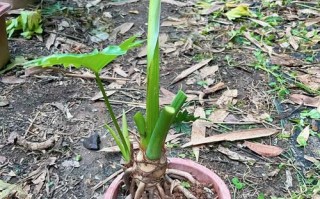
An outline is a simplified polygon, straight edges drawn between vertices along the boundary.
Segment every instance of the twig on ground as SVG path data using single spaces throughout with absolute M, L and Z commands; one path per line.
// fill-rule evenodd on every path
M 92 189 L 94 191 L 98 189 L 109 181 L 117 176 L 122 173 L 123 169 L 121 169 L 117 171 L 104 180 L 95 185 Z
M 26 131 L 25 132 L 24 136 L 26 136 L 30 130 L 33 124 L 40 113 L 40 111 L 38 111 L 35 116 L 31 121 Z

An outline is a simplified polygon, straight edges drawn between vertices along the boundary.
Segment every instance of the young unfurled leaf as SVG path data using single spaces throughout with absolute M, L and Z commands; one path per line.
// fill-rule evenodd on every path
M 232 9 L 226 13 L 226 15 L 229 20 L 232 20 L 246 16 L 252 16 L 252 14 L 249 9 L 248 5 L 246 5 L 242 4 L 244 5 L 239 5 L 235 8 Z
M 6 22 L 8 37 L 10 38 L 16 30 L 17 31 L 22 31 L 21 35 L 27 39 L 29 39 L 35 34 L 40 34 L 43 32 L 41 15 L 39 11 L 22 11 L 20 15 L 17 18 L 11 19 Z
M 140 45 L 142 41 L 137 41 L 135 36 L 128 39 L 118 46 L 109 46 L 101 51 L 95 50 L 91 53 L 79 54 L 58 54 L 45 57 L 30 61 L 25 64 L 25 67 L 36 66 L 40 66 L 44 67 L 56 65 L 62 65 L 65 67 L 73 66 L 77 68 L 86 68 L 91 70 L 96 73 L 99 73 L 105 66 L 111 62 L 116 58 L 121 55 L 123 55 L 130 49 Z

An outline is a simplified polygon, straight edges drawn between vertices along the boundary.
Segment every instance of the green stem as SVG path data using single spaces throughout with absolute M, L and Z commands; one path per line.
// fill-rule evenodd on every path
M 119 136 L 124 147 L 125 152 L 126 151 L 129 151 L 129 147 L 128 147 L 119 125 L 117 121 L 114 113 L 110 103 L 109 101 L 105 90 L 101 79 L 99 75 L 99 73 L 95 72 L 96 81 L 100 90 L 101 91 L 103 96 L 104 102 L 108 110 L 112 120 L 114 124 Z
M 146 151 L 146 155 L 149 160 L 157 160 L 161 158 L 162 150 L 164 146 L 167 135 L 173 120 L 174 120 L 176 111 L 173 107 L 169 106 L 165 106 L 162 110 L 151 137 Z

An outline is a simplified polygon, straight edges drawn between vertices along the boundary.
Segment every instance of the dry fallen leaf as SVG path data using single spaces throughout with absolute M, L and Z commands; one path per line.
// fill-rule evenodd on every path
M 274 134 L 278 132 L 278 130 L 277 129 L 263 128 L 257 128 L 253 129 L 243 130 L 237 131 L 216 135 L 215 135 L 208 137 L 184 144 L 182 147 L 184 148 L 186 147 L 198 145 L 211 143 L 223 141 L 231 141 L 244 140 L 257 138 L 269 136 Z
M 202 10 L 200 14 L 203 15 L 208 15 L 214 12 L 221 10 L 225 7 L 225 4 L 221 2 L 214 2 L 210 5 L 211 6 L 207 8 L 203 10 Z
M 228 156 L 230 159 L 246 163 L 249 163 L 251 165 L 255 163 L 256 161 L 255 159 L 239 154 L 230 150 L 230 149 L 223 147 L 220 145 L 217 150 L 218 151 L 221 153 L 222 153 Z
M 286 54 L 277 54 L 279 55 L 271 56 L 271 64 L 283 66 L 287 66 L 292 67 L 303 66 L 301 65 L 305 64 L 302 60 L 298 59 L 295 58 Z
M 201 120 L 197 120 L 193 122 L 192 127 L 191 138 L 191 142 L 200 139 L 205 138 L 206 126 L 204 125 L 203 124 Z M 197 107 L 194 113 L 195 118 L 196 117 L 205 118 L 205 116 L 206 116 L 203 108 L 201 107 Z M 200 148 L 198 147 L 194 147 L 192 148 L 194 155 L 195 153 L 196 161 L 198 161 L 199 160 Z
M 214 75 L 219 69 L 218 65 L 213 65 L 215 66 L 207 66 L 200 70 L 200 75 L 202 79 L 204 79 L 209 76 Z
M 203 90 L 203 93 L 208 94 L 213 93 L 220 90 L 225 88 L 226 87 L 224 83 L 222 82 L 220 82 L 211 87 L 207 88 Z
M 228 116 L 229 112 L 226 111 L 228 110 L 222 109 L 218 109 L 214 110 L 211 114 L 208 119 L 212 122 L 215 123 L 219 123 L 223 122 L 226 117 Z
M 267 145 L 259 143 L 249 142 L 250 141 L 245 141 L 243 145 L 247 147 L 251 150 L 260 155 L 266 157 L 274 157 L 280 155 L 283 151 L 283 149 L 279 147 L 275 146 Z
M 291 94 L 289 97 L 290 100 L 297 104 L 302 104 L 307 106 L 314 107 L 316 108 L 320 106 L 320 98 L 319 96 L 315 97 L 310 97 L 305 95 L 299 94 Z
M 293 36 L 292 37 L 291 31 L 291 27 L 287 27 L 286 32 L 286 36 L 288 37 L 288 41 L 295 51 L 296 50 L 299 48 L 299 45 Z
M 173 100 L 175 96 L 175 94 L 162 87 L 161 86 L 160 90 L 163 95 L 164 96 L 161 96 L 159 100 L 160 104 L 160 105 L 164 105 L 171 104 L 171 103 Z
M 24 83 L 25 81 L 25 79 L 19 78 L 15 76 L 6 76 L 1 78 L 1 82 L 5 84 L 17 84 Z
M 119 66 L 116 67 L 112 70 L 117 74 L 123 77 L 128 77 L 128 75 L 125 71 L 121 70 L 123 69 Z
M 186 2 L 184 2 L 172 0 L 161 0 L 162 3 L 165 3 L 173 5 L 180 7 L 190 6 L 194 4 L 195 3 L 189 2 L 184 3 Z
M 57 36 L 58 35 L 54 33 L 50 33 L 50 34 L 47 40 L 45 45 L 48 50 L 50 50 L 51 46 L 55 43 L 55 40 Z
M 307 19 L 305 22 L 305 26 L 308 27 L 318 23 L 320 23 L 320 17 L 315 18 Z
M 314 90 L 319 90 L 320 88 L 320 78 L 313 75 L 307 74 L 303 74 L 305 75 L 301 75 L 297 76 L 297 79 L 301 82 L 306 85 L 310 88 Z
M 226 90 L 218 100 L 216 103 L 220 108 L 222 108 L 231 104 L 233 104 L 233 106 L 236 102 L 236 99 L 233 98 L 236 98 L 238 95 L 238 91 L 237 89 L 234 89 L 230 90 Z
M 197 64 L 181 72 L 181 74 L 180 74 L 173 80 L 171 84 L 173 84 L 183 79 L 195 71 L 201 68 L 207 64 L 213 59 L 212 58 L 204 60 Z
M 299 145 L 300 146 L 301 146 L 305 147 L 307 144 L 307 142 L 309 138 L 310 133 L 310 129 L 309 125 L 303 129 L 297 137 L 296 140 Z

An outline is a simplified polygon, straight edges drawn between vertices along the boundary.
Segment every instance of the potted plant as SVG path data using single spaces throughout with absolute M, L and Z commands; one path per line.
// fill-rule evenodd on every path
M 7 36 L 6 29 L 5 15 L 10 8 L 11 8 L 10 4 L 0 2 L 0 55 L 1 53 L 0 60 L 0 69 L 6 65 L 9 60 L 10 57 L 9 52 Z
M 117 177 L 110 186 L 105 195 L 105 199 L 117 198 L 117 194 L 122 184 L 126 184 L 125 185 L 132 198 L 139 199 L 143 196 L 149 196 L 146 198 L 168 198 L 166 189 L 165 185 L 176 183 L 168 174 L 173 173 L 193 183 L 204 183 L 213 185 L 217 195 L 221 199 L 227 199 L 231 198 L 226 185 L 215 173 L 192 161 L 175 158 L 167 158 L 165 148 L 165 140 L 171 125 L 177 116 L 181 113 L 181 109 L 187 98 L 183 91 L 179 91 L 170 105 L 160 108 L 159 103 L 160 52 L 159 47 L 160 7 L 161 5 L 160 0 L 150 0 L 148 23 L 147 50 L 147 85 L 146 112 L 145 117 L 141 112 L 137 112 L 133 118 L 140 136 L 140 146 L 138 151 L 133 151 L 129 138 L 126 115 L 123 112 L 122 119 L 122 126 L 121 128 L 116 118 L 99 75 L 101 70 L 118 56 L 125 54 L 129 50 L 140 45 L 142 41 L 137 41 L 135 37 L 131 37 L 118 46 L 110 46 L 100 51 L 84 54 L 67 54 L 53 55 L 35 60 L 26 63 L 26 67 L 35 66 L 40 66 L 45 67 L 59 64 L 68 67 L 71 65 L 77 68 L 86 68 L 92 71 L 95 75 L 97 84 L 102 94 L 107 109 L 112 119 L 114 127 L 105 124 L 105 127 L 111 134 L 120 149 L 124 162 L 124 170 L 123 174 Z M 177 188 L 185 195 L 189 198 L 197 198 L 181 185 L 177 184 Z

